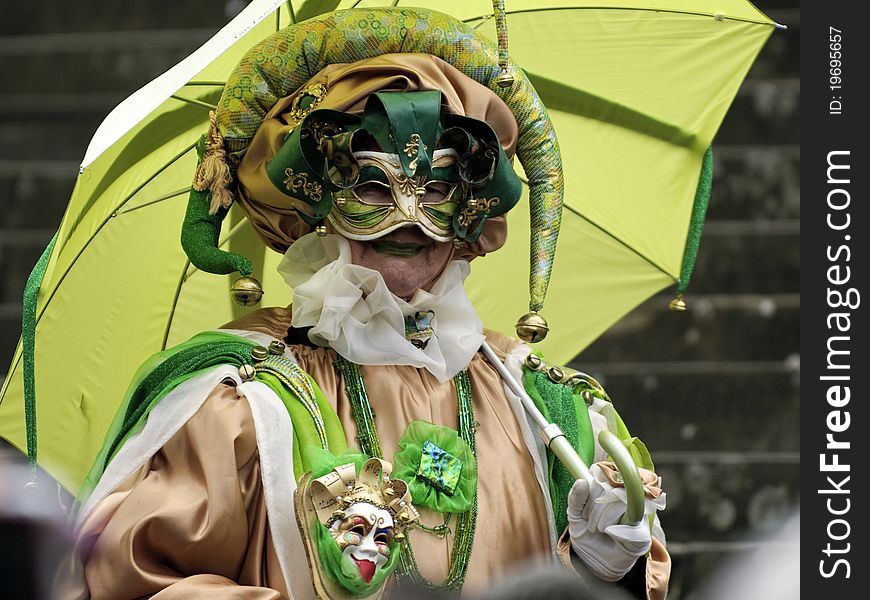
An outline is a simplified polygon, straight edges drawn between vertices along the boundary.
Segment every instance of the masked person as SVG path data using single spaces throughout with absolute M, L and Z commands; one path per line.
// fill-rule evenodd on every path
M 181 241 L 194 264 L 212 273 L 251 272 L 245 258 L 215 248 L 221 220 L 232 202 L 238 202 L 267 246 L 284 254 L 279 270 L 293 290 L 290 307 L 262 309 L 151 358 L 138 375 L 85 486 L 77 518 L 78 548 L 88 592 L 93 598 L 291 598 L 376 596 L 407 579 L 425 587 L 474 592 L 530 559 L 562 560 L 567 568 L 633 588 L 642 596 L 664 598 L 670 565 L 654 513 L 665 505 L 656 474 L 643 470 L 647 518 L 634 525 L 618 523 L 625 509 L 625 489 L 595 437 L 603 429 L 630 438 L 603 390 L 590 378 L 545 364 L 525 342 L 486 330 L 463 289 L 471 260 L 501 248 L 507 236 L 505 214 L 518 203 L 523 186 L 510 161 L 516 152 L 529 176 L 535 265 L 532 276 L 533 310 L 541 307 L 554 251 L 561 205 L 561 169 L 552 126 L 537 95 L 519 68 L 498 62 L 497 50 L 471 29 L 444 15 L 416 9 L 341 11 L 282 30 L 250 50 L 227 83 L 201 152 Z M 595 482 L 574 481 L 533 432 L 518 399 L 479 350 L 485 341 L 593 468 Z M 527 338 L 539 337 L 544 327 L 532 318 L 525 320 Z M 244 301 L 257 294 L 256 285 L 238 294 Z

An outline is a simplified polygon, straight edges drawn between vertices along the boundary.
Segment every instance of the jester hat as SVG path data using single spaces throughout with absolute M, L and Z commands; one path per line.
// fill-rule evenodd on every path
M 488 237 L 519 197 L 520 187 L 508 160 L 513 144 L 510 122 L 496 107 L 510 111 L 516 124 L 516 155 L 528 176 L 531 222 L 530 314 L 522 318 L 527 320 L 542 309 L 552 267 L 561 217 L 563 185 L 562 166 L 554 129 L 540 98 L 521 69 L 509 60 L 507 54 L 472 28 L 446 15 L 429 10 L 392 8 L 338 11 L 290 26 L 265 39 L 246 54 L 230 76 L 199 149 L 201 155 L 182 232 L 182 243 L 194 266 L 209 272 L 251 274 L 251 265 L 244 257 L 217 249 L 220 224 L 235 195 L 265 243 L 280 252 L 334 211 L 334 195 L 359 181 L 351 163 L 354 138 L 374 138 L 378 148 L 399 156 L 406 177 L 431 176 L 433 155 L 440 148 L 451 148 L 458 157 L 458 176 L 466 190 L 453 211 L 453 235 L 473 247 Z M 383 77 L 381 60 L 400 62 L 416 59 L 438 65 L 440 76 L 414 75 L 415 67 Z M 356 67 L 357 89 L 351 94 L 333 94 L 335 68 Z M 476 115 L 462 107 L 463 100 L 482 95 L 490 109 Z M 542 326 L 519 332 L 524 339 L 537 342 L 546 332 L 546 323 Z M 328 125 L 327 135 L 313 136 L 312 123 Z M 480 254 L 503 244 L 503 233 L 499 244 L 477 249 Z M 412 91 L 416 94 L 396 94 L 392 91 Z M 404 78 L 413 85 L 395 84 Z M 500 198 L 495 206 L 488 200 Z

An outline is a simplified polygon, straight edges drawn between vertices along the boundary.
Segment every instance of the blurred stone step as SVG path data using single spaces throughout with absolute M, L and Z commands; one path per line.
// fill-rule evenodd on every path
M 719 452 L 797 452 L 801 446 L 797 426 L 800 420 L 799 369 L 798 360 L 783 361 L 736 361 L 732 363 L 710 362 L 705 365 L 696 363 L 631 363 L 598 365 L 582 362 L 571 364 L 599 378 L 632 433 L 641 438 L 654 452 L 702 452 L 714 449 Z M 615 372 L 621 365 L 630 369 Z
M 714 142 L 714 181 L 707 216 L 708 222 L 719 219 L 723 220 L 766 219 L 772 220 L 800 219 L 800 145 L 773 146 L 755 145 L 719 145 Z
M 798 0 L 762 0 L 752 3 L 766 14 L 774 10 L 781 9 L 792 9 L 796 10 L 799 4 Z
M 101 110 L 98 112 L 82 113 L 72 116 L 64 114 L 47 114 L 37 118 L 13 118 L 0 116 L 0 138 L 5 141 L 0 148 L 0 161 L 23 160 L 66 161 L 74 161 L 76 172 L 87 147 L 97 128 L 108 112 Z
M 228 14 L 236 14 L 247 2 L 235 0 L 187 0 L 183 2 L 166 2 L 154 0 L 131 3 L 119 3 L 112 0 L 93 0 L 85 4 L 67 0 L 63 2 L 4 2 L 0 16 L 0 35 L 17 35 L 23 33 L 50 33 L 124 31 L 170 26 L 174 28 L 187 28 L 220 27 L 228 21 Z
M 702 237 L 697 259 L 688 290 L 696 294 L 747 293 L 758 294 L 796 293 L 796 284 L 799 280 L 800 268 L 800 241 L 797 233 L 784 235 L 715 236 Z
M 718 361 L 741 360 L 783 361 L 798 350 L 799 342 L 799 294 L 779 295 L 722 295 L 718 296 L 688 295 L 687 300 L 690 309 L 684 313 L 674 313 L 666 308 L 671 296 L 659 295 L 646 302 L 619 322 L 601 338 L 583 351 L 579 357 L 581 364 L 635 363 L 652 360 L 661 361 Z
M 670 543 L 686 546 L 681 553 L 691 550 L 698 551 L 704 540 L 729 541 L 735 542 L 758 538 L 773 531 L 788 518 L 798 501 L 800 474 L 799 453 L 778 453 L 769 455 L 774 462 L 743 462 L 739 453 L 725 456 L 723 461 L 694 457 L 677 464 L 657 459 L 653 450 L 656 471 L 662 478 L 662 485 L 667 494 L 667 508 L 660 517 Z
M 20 301 L 16 304 L 0 304 L 0 382 L 4 378 L 21 334 L 21 310 Z
M 729 144 L 750 144 L 769 145 L 800 144 L 799 112 L 800 80 L 797 76 L 793 78 L 761 79 L 745 81 L 733 102 L 713 142 L 714 147 Z
M 3 230 L 0 233 L 0 273 L 3 273 L 3 284 L 0 290 L 0 304 L 8 304 L 20 303 L 27 278 L 54 233 L 54 230 L 33 230 L 29 231 Z
M 0 160 L 0 189 L 4 190 L 4 210 L 0 211 L 0 230 L 25 229 L 42 229 L 54 231 L 59 225 L 75 183 L 78 172 L 78 163 L 70 161 L 12 161 Z
M 0 52 L 0 66 L 11 80 L 19 82 L 12 91 L 17 94 L 111 92 L 128 94 L 138 89 L 182 60 L 211 36 L 215 31 L 197 29 L 190 32 L 189 37 L 177 36 L 177 44 L 159 43 L 161 32 L 135 32 L 133 44 L 115 48 L 113 44 L 99 44 L 99 37 L 94 48 L 87 48 L 66 52 L 62 50 L 28 55 Z M 153 33 L 158 42 L 152 47 L 146 44 L 136 44 L 136 39 Z M 14 47 L 41 42 L 44 36 L 21 36 L 37 38 L 32 41 L 20 38 L 14 40 Z M 68 73 L 60 81 L 56 75 L 59 65 Z M 91 36 L 78 36 L 83 46 Z

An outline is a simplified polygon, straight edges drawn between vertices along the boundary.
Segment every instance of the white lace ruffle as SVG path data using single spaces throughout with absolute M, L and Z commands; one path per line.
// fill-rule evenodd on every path
M 336 235 L 318 236 L 313 233 L 298 239 L 285 254 L 277 269 L 293 289 L 292 318 L 294 327 L 312 327 L 309 336 L 314 343 L 331 347 L 348 360 L 363 365 L 406 365 L 427 369 L 441 382 L 446 382 L 466 367 L 484 340 L 482 324 L 464 290 L 464 282 L 471 269 L 465 260 L 451 261 L 429 292 L 420 290 L 407 302 L 391 294 L 379 272 L 351 263 L 350 245 L 343 237 Z M 434 334 L 424 349 L 416 348 L 405 336 L 404 316 L 428 310 L 435 312 L 432 324 Z

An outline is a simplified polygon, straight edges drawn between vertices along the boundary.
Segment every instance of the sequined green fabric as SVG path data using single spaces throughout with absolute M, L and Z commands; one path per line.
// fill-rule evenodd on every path
M 25 286 L 22 313 L 22 335 L 24 395 L 26 442 L 28 461 L 34 469 L 37 463 L 38 455 L 38 446 L 36 414 L 35 355 L 35 345 L 37 318 L 37 302 L 40 288 L 45 271 L 57 238 L 56 233 L 43 252 L 28 278 Z
M 544 105 L 523 71 L 510 61 L 506 68 L 516 79 L 510 88 L 499 87 L 496 81 L 501 72 L 497 47 L 476 30 L 447 15 L 423 9 L 375 8 L 336 11 L 283 29 L 254 46 L 240 62 L 229 78 L 217 109 L 217 123 L 232 161 L 237 163 L 269 109 L 281 98 L 290 95 L 323 68 L 331 64 L 352 62 L 388 53 L 426 53 L 440 57 L 470 77 L 494 90 L 513 111 L 519 126 L 517 154 L 529 180 L 531 224 L 530 271 L 530 309 L 538 312 L 542 307 L 553 263 L 561 218 L 563 188 L 562 163 L 555 132 Z
M 417 477 L 429 482 L 432 486 L 448 495 L 452 496 L 458 484 L 462 468 L 462 461 L 427 439 L 423 444 L 420 465 L 417 471 Z
M 550 381 L 546 373 L 525 369 L 523 379 L 524 387 L 536 405 L 549 421 L 557 424 L 587 465 L 591 464 L 594 456 L 594 438 L 590 421 L 583 398 L 575 397 L 571 386 Z M 575 480 L 560 461 L 548 450 L 547 454 L 549 475 L 551 482 L 550 491 L 556 530 L 563 531 L 567 525 L 567 502 L 568 494 Z

